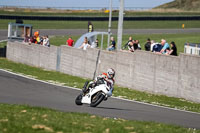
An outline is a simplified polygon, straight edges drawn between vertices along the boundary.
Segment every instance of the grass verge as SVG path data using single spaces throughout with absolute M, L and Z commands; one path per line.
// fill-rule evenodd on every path
M 123 28 L 126 29 L 180 29 L 182 28 L 182 24 L 185 24 L 185 28 L 200 28 L 199 21 L 197 20 L 189 21 L 190 20 L 186 21 L 124 21 L 123 24 Z M 88 21 L 59 21 L 55 20 L 53 21 L 49 21 L 27 20 L 23 20 L 24 24 L 29 24 L 33 25 L 34 29 L 87 29 L 88 23 Z M 92 21 L 92 25 L 93 24 L 95 29 L 107 29 L 108 27 L 108 21 Z M 8 27 L 8 23 L 13 22 L 17 21 L 16 20 L 6 19 L 1 19 L 0 24 L 0 29 L 7 29 Z M 118 21 L 112 21 L 112 29 L 117 29 L 118 27 Z
M 2 41 L 4 42 L 0 42 L 0 48 L 4 48 L 7 44 L 7 41 Z
M 9 70 L 16 73 L 20 73 L 26 75 L 30 75 L 35 78 L 41 80 L 57 83 L 64 85 L 73 87 L 82 88 L 82 87 L 87 79 L 85 79 L 65 74 L 59 72 L 51 71 L 44 70 L 40 68 L 33 67 L 26 65 L 18 63 L 15 63 L 4 58 L 0 58 L 0 68 Z M 188 101 L 184 99 L 177 98 L 164 96 L 165 95 L 156 95 L 138 91 L 132 89 L 119 87 L 120 86 L 115 86 L 115 89 L 113 95 L 117 97 L 122 97 L 127 99 L 139 101 L 153 104 L 158 105 L 180 109 L 185 110 L 196 112 L 200 112 L 200 103 L 196 103 Z
M 183 128 L 178 126 L 163 124 L 152 122 L 148 122 L 130 121 L 122 119 L 105 118 L 87 114 L 75 113 L 66 113 L 44 108 L 16 105 L 0 104 L 0 133 L 13 133 L 17 132 L 26 133 L 36 133 L 34 132 L 42 133 L 46 132 L 59 133 L 123 133 L 142 133 L 146 132 L 161 133 L 189 133 L 200 133 L 200 130 Z

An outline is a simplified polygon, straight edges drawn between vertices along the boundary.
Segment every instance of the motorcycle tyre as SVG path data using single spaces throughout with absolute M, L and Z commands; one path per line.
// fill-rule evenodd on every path
M 98 99 L 94 102 L 93 103 L 91 99 L 91 103 L 90 105 L 91 107 L 95 107 L 98 106 L 104 99 L 105 97 L 106 96 L 101 93 Z M 97 92 L 96 96 L 98 94 Z
M 81 95 L 83 94 L 79 94 L 76 98 L 75 101 L 76 105 L 82 105 L 83 103 L 81 101 L 83 96 Z

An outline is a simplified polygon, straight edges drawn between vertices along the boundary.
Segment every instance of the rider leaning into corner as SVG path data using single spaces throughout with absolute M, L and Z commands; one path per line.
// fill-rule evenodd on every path
M 98 82 L 102 79 L 103 79 L 107 82 L 107 86 L 108 85 L 110 89 L 109 94 L 109 96 L 112 96 L 112 93 L 114 89 L 113 87 L 114 85 L 115 80 L 114 82 L 115 70 L 113 68 L 109 68 L 107 71 L 107 73 L 103 73 L 95 78 L 95 80 L 91 81 L 88 86 L 89 87 L 85 89 L 84 92 L 86 94 L 90 88 L 93 88 L 99 84 L 101 84 Z

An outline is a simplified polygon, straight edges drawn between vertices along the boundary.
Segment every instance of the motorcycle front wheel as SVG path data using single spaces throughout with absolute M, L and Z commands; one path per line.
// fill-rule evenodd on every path
M 103 92 L 97 92 L 96 94 L 92 96 L 91 101 L 90 107 L 91 105 L 91 107 L 95 107 L 98 106 L 104 99 L 105 97 L 106 96 L 101 93 Z
M 83 94 L 80 94 L 76 97 L 75 102 L 77 105 L 82 105 L 82 102 L 81 101 L 83 96 L 81 95 Z

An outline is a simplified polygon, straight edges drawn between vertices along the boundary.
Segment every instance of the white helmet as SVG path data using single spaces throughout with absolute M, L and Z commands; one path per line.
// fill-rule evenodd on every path
M 115 74 L 115 70 L 111 68 L 110 67 L 107 71 L 108 78 L 114 78 Z

